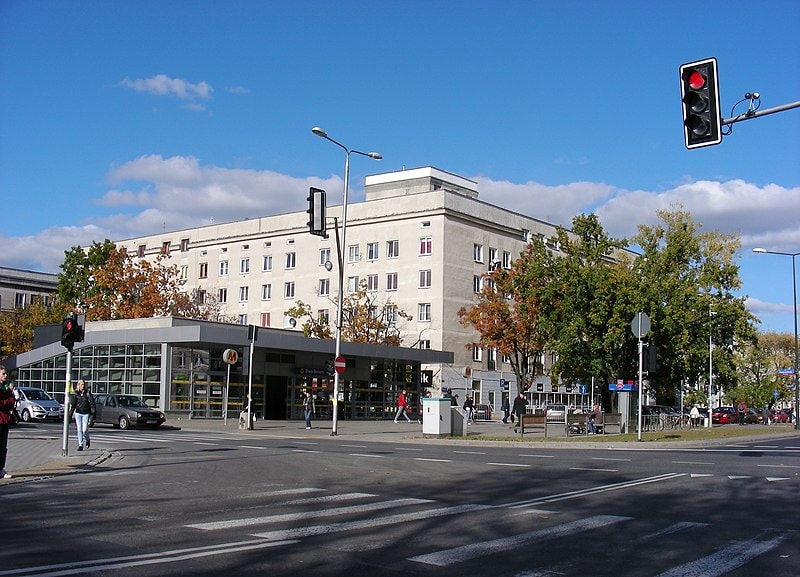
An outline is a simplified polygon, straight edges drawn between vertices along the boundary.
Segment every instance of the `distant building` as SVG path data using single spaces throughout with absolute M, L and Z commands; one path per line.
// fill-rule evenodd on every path
M 52 301 L 53 295 L 57 290 L 58 276 L 53 274 L 16 269 L 12 268 L 0 267 L 0 310 L 5 311 L 24 308 L 35 302 L 40 301 L 49 307 Z
M 431 167 L 371 175 L 365 179 L 365 201 L 349 203 L 346 244 L 343 251 L 345 291 L 354 291 L 362 281 L 388 307 L 376 312 L 396 321 L 404 346 L 453 352 L 454 362 L 428 365 L 434 375 L 434 392 L 452 388 L 463 399 L 466 388 L 477 402 L 500 406 L 502 395 L 516 387 L 509 362 L 495 351 L 468 346 L 478 340 L 476 332 L 459 324 L 457 310 L 472 305 L 485 280 L 482 275 L 498 267 L 509 268 L 529 241 L 544 241 L 555 233 L 555 225 L 478 200 L 477 182 Z M 133 256 L 151 258 L 167 253 L 186 281 L 186 289 L 214 296 L 227 314 L 246 324 L 300 331 L 302 322 L 295 327 L 286 312 L 298 299 L 311 305 L 315 314 L 332 322 L 335 318 L 338 275 L 336 236 L 332 230 L 334 217 L 341 222 L 341 206 L 328 206 L 329 238 L 309 235 L 305 210 L 115 241 Z M 578 388 L 552 387 L 547 375 L 538 374 L 530 394 L 534 405 L 553 403 L 582 404 Z M 535 361 L 546 372 L 552 362 L 548 355 Z M 409 323 L 396 316 L 398 308 L 414 317 Z M 329 199 L 340 191 L 329 191 Z

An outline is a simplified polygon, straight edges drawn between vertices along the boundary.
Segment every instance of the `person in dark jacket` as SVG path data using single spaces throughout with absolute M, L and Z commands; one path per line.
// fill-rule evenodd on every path
M 6 464 L 7 448 L 9 429 L 13 416 L 15 401 L 13 391 L 7 387 L 6 382 L 8 377 L 6 368 L 0 364 L 0 479 L 8 479 L 12 476 L 6 472 Z
M 514 401 L 512 408 L 512 414 L 517 416 L 517 421 L 514 428 L 515 432 L 517 431 L 517 427 L 521 425 L 522 417 L 526 413 L 527 409 L 528 402 L 525 397 L 524 393 L 520 392 L 517 397 Z
M 94 398 L 92 394 L 86 387 L 84 380 L 77 381 L 75 392 L 71 395 L 70 404 L 70 421 L 74 417 L 77 429 L 78 451 L 82 451 L 84 447 L 88 449 L 90 446 L 90 439 L 88 429 L 89 421 L 90 417 L 94 418 L 96 414 L 96 407 Z

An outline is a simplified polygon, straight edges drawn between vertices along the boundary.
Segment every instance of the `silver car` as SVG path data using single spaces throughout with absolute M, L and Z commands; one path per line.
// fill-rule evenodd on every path
M 64 413 L 63 408 L 55 399 L 42 389 L 31 387 L 18 387 L 17 390 L 19 394 L 17 405 L 17 410 L 23 422 L 54 420 L 63 420 Z

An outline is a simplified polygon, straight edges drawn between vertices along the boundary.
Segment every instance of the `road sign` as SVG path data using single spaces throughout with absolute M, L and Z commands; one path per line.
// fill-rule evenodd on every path
M 236 364 L 238 360 L 238 352 L 234 349 L 226 349 L 223 353 L 222 357 L 224 362 L 230 365 Z
M 640 339 L 647 335 L 651 327 L 649 316 L 646 313 L 642 312 L 636 314 L 631 321 L 631 329 L 634 336 Z
M 346 368 L 346 361 L 344 357 L 340 355 L 335 359 L 334 364 L 335 371 L 340 374 L 344 372 Z

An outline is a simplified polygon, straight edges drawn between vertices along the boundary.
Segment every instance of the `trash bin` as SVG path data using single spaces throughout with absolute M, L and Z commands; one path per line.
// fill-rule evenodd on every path
M 451 436 L 451 408 L 450 399 L 442 398 L 422 398 L 422 426 L 423 436 L 430 437 L 447 437 Z

